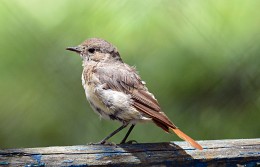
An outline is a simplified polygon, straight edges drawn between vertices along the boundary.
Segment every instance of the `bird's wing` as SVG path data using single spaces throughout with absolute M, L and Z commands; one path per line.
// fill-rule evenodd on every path
M 123 64 L 116 66 L 109 66 L 109 65 L 97 68 L 96 71 L 98 74 L 99 80 L 102 84 L 106 84 L 107 88 L 110 89 L 128 94 L 130 94 L 133 100 L 133 105 L 137 110 L 146 114 L 152 118 L 153 122 L 167 132 L 171 129 L 174 132 L 181 138 L 189 143 L 194 147 L 198 149 L 202 150 L 202 147 L 195 141 L 175 126 L 161 110 L 158 102 L 154 97 L 147 89 L 143 82 L 142 82 L 135 69 L 125 64 Z
M 99 67 L 95 70 L 98 74 L 99 80 L 102 84 L 106 84 L 106 86 L 110 89 L 128 94 L 130 94 L 133 100 L 133 105 L 138 111 L 142 112 L 151 117 L 156 124 L 163 129 L 168 132 L 169 131 L 169 127 L 173 128 L 177 128 L 176 127 L 161 110 L 158 102 L 154 97 L 147 89 L 135 70 L 135 69 L 125 64 L 121 64 L 123 65 L 115 66 L 107 66 Z

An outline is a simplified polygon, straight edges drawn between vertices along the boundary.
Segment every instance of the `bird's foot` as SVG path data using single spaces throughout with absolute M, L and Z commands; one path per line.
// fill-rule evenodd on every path
M 95 143 L 90 142 L 92 143 L 88 143 L 88 145 L 108 145 L 112 146 L 116 145 L 116 144 L 112 142 L 104 141 L 102 139 L 102 141 Z
M 135 140 L 130 140 L 126 142 L 123 141 L 119 144 L 132 144 L 137 143 L 135 144 L 139 143 Z

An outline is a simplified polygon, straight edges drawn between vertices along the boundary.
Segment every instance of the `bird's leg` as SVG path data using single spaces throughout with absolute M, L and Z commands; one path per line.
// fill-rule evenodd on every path
M 136 124 L 132 124 L 128 131 L 123 139 L 120 143 L 120 144 L 124 144 L 126 141 L 129 135 L 133 129 L 135 125 Z
M 113 136 L 126 127 L 127 127 L 128 124 L 123 124 L 123 125 L 114 131 L 102 140 L 96 144 L 105 144 L 107 140 Z

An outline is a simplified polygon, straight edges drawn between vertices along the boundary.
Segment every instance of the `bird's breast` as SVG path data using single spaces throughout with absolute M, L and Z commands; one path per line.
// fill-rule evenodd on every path
M 90 105 L 95 112 L 99 114 L 102 118 L 107 119 L 109 119 L 109 115 L 111 115 L 113 111 L 111 110 L 103 103 L 102 102 L 98 96 L 95 90 L 96 86 L 97 86 L 95 82 L 95 77 L 93 75 L 89 76 L 88 75 L 88 80 L 86 80 L 86 75 L 85 77 L 83 72 L 82 77 L 82 84 L 84 88 L 87 100 L 89 101 Z
M 130 95 L 126 94 L 123 92 L 118 91 L 109 89 L 103 89 L 104 84 L 102 85 L 99 81 L 98 77 L 97 76 L 93 71 L 89 73 L 88 74 L 89 70 L 84 70 L 82 76 L 82 84 L 84 88 L 87 100 L 88 100 L 93 110 L 101 116 L 101 117 L 106 119 L 117 120 L 121 122 L 130 122 L 134 123 L 137 122 L 150 121 L 151 119 L 145 115 L 136 110 L 132 105 L 132 100 Z

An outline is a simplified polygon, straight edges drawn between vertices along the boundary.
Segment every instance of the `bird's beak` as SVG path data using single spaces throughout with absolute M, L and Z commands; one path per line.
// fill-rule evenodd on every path
M 77 46 L 75 47 L 67 47 L 66 50 L 72 51 L 77 53 L 81 53 L 81 48 Z

